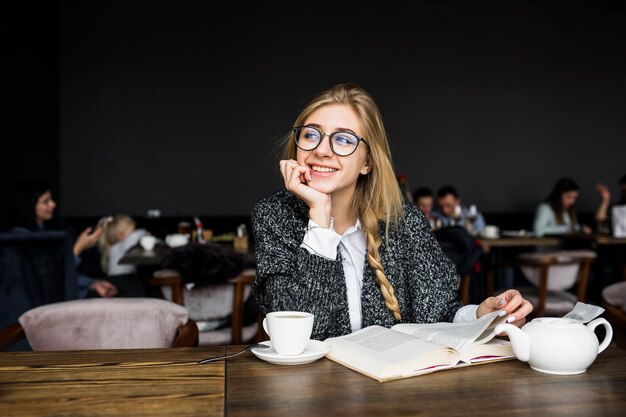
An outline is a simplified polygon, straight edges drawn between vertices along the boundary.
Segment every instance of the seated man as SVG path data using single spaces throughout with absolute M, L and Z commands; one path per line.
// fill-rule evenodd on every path
M 443 227 L 456 225 L 465 227 L 473 234 L 479 234 L 485 229 L 485 221 L 483 215 L 474 208 L 471 210 L 462 205 L 458 193 L 454 187 L 448 185 L 440 188 L 437 193 L 438 210 L 433 211 L 433 215 L 440 219 Z M 470 221 L 472 222 L 471 227 L 466 227 Z
M 434 194 L 429 188 L 425 187 L 417 188 L 413 194 L 413 201 L 416 206 L 420 209 L 431 224 L 431 228 L 435 229 L 436 223 L 436 218 L 432 212 L 434 204 Z

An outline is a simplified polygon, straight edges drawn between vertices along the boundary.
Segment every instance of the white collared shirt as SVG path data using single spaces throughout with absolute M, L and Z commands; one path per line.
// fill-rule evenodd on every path
M 333 226 L 334 221 L 332 217 L 328 229 L 318 225 L 313 221 L 309 219 L 308 228 L 303 240 L 301 247 L 306 249 L 309 253 L 332 260 L 336 259 L 337 248 L 339 248 L 346 282 L 349 314 L 352 332 L 362 328 L 361 294 L 367 247 L 359 219 L 356 224 L 346 230 L 343 235 L 336 233 Z M 454 319 L 456 323 L 476 320 L 477 305 L 467 305 L 460 308 L 456 313 Z

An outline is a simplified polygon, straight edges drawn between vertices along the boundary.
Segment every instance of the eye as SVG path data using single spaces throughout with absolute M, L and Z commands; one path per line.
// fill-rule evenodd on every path
M 300 137 L 303 139 L 311 141 L 319 141 L 321 136 L 319 132 L 315 129 L 311 128 L 306 128 L 306 127 L 301 130 Z
M 358 143 L 358 138 L 354 135 L 346 132 L 336 132 L 333 139 L 334 143 L 340 146 L 354 146 Z

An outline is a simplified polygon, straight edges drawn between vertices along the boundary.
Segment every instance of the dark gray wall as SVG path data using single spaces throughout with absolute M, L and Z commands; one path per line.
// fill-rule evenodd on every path
M 59 128 L 58 117 L 59 105 L 57 17 L 58 7 L 54 2 L 43 2 L 34 8 L 32 4 L 22 4 L 8 3 L 3 6 L 0 23 L 3 29 L 3 35 L 0 39 L 2 58 L 1 120 L 0 175 L 0 231 L 8 226 L 9 202 L 17 182 L 28 177 L 47 179 L 54 191 L 58 191 L 59 181 Z
M 580 210 L 591 210 L 598 200 L 592 188 L 597 180 L 605 181 L 616 191 L 617 179 L 626 172 L 626 14 L 622 2 L 592 1 L 470 1 L 362 2 L 341 6 L 323 2 L 237 2 L 220 11 L 200 2 L 132 3 L 118 1 L 59 6 L 60 135 L 60 180 L 63 215 L 118 213 L 142 214 L 155 207 L 165 215 L 190 214 L 248 214 L 254 202 L 281 185 L 276 167 L 276 138 L 284 135 L 309 96 L 338 82 L 355 81 L 375 96 L 386 122 L 398 171 L 407 175 L 412 187 L 456 184 L 464 199 L 489 212 L 532 211 L 561 175 L 571 175 L 582 187 Z

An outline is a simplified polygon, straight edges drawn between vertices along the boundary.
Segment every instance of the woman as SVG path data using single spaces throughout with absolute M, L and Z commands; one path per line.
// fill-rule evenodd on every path
M 312 338 L 319 339 L 341 335 L 374 324 L 388 327 L 400 322 L 468 321 L 500 308 L 508 314 L 507 321 L 522 325 L 533 307 L 516 291 L 511 289 L 478 305 L 462 307 L 457 298 L 457 279 L 454 266 L 442 252 L 431 231 L 429 223 L 413 204 L 404 204 L 393 170 L 389 146 L 380 113 L 372 98 L 362 89 L 352 84 L 341 84 L 321 93 L 308 104 L 297 119 L 286 143 L 285 158 L 279 165 L 286 188 L 258 202 L 253 211 L 252 220 L 256 242 L 257 274 L 253 287 L 257 301 L 264 312 L 287 310 L 307 311 L 316 314 Z
M 13 225 L 12 232 L 25 233 L 35 232 L 43 230 L 52 230 L 56 229 L 51 225 L 56 205 L 49 186 L 44 182 L 37 180 L 29 180 L 19 183 L 16 195 L 12 203 L 12 218 Z M 118 294 L 117 288 L 108 281 L 95 279 L 82 274 L 78 273 L 78 292 L 79 298 L 85 298 L 91 290 L 101 297 L 112 297 Z M 73 246 L 73 252 L 77 265 L 80 263 L 80 256 L 85 250 L 95 246 L 103 230 L 103 226 L 99 224 L 95 229 L 88 227 L 78 236 Z
M 578 224 L 575 208 L 575 204 L 579 195 L 579 186 L 570 178 L 564 177 L 557 182 L 552 191 L 545 201 L 539 205 L 536 211 L 533 227 L 536 235 L 541 236 L 548 234 L 564 234 L 576 232 L 591 233 L 592 230 L 587 226 Z

